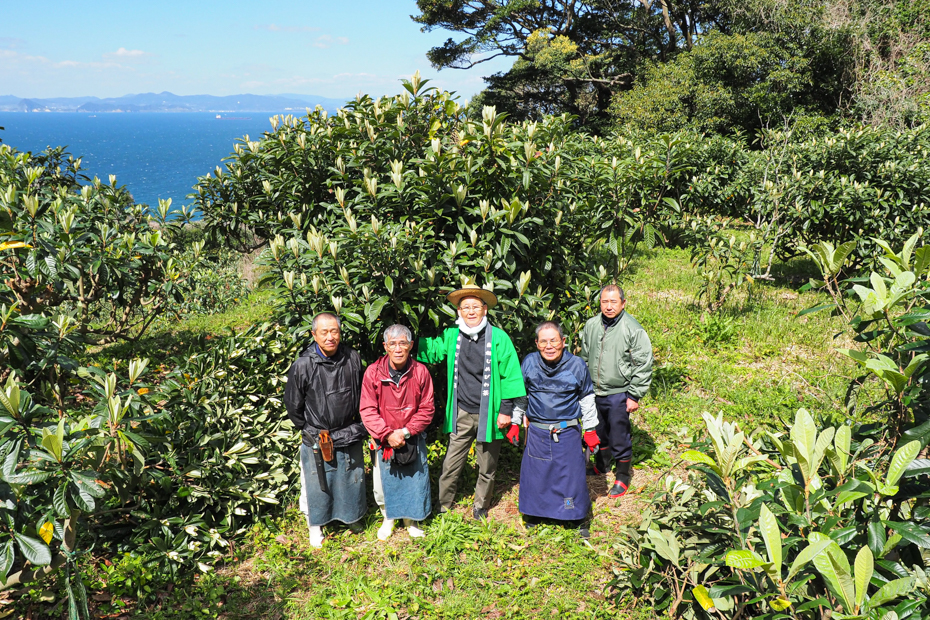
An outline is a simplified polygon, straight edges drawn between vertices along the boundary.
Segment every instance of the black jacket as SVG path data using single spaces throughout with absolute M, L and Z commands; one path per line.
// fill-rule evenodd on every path
M 290 421 L 301 431 L 304 445 L 313 446 L 321 430 L 329 430 L 335 447 L 344 447 L 361 440 L 367 435 L 359 413 L 360 394 L 363 369 L 359 354 L 342 343 L 331 358 L 321 356 L 314 341 L 310 343 L 290 368 L 284 395 L 284 400 Z

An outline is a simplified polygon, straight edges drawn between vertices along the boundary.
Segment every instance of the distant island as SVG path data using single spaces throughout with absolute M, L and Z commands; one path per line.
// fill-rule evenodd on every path
M 304 112 L 306 108 L 320 105 L 329 112 L 333 112 L 344 105 L 345 100 L 309 95 L 292 94 L 264 95 L 245 94 L 226 96 L 196 95 L 180 96 L 169 92 L 134 94 L 111 98 L 83 97 L 59 98 L 22 98 L 11 95 L 0 95 L 0 112 L 46 113 L 53 112 L 120 113 L 209 112 L 219 113 L 274 112 Z

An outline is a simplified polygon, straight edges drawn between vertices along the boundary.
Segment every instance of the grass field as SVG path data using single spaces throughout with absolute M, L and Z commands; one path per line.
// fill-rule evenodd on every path
M 637 605 L 634 593 L 614 590 L 614 549 L 621 526 L 636 523 L 658 478 L 684 468 L 678 456 L 686 448 L 688 436 L 701 430 L 701 412 L 721 412 L 749 432 L 764 427 L 777 429 L 802 406 L 816 415 L 845 415 L 846 390 L 854 365 L 834 350 L 848 344 L 840 321 L 822 312 L 797 318 L 798 311 L 823 301 L 817 293 L 799 293 L 796 286 L 811 274 L 811 265 L 799 260 L 779 267 L 775 283 L 760 283 L 713 316 L 705 312 L 697 297 L 700 282 L 684 250 L 662 249 L 640 259 L 624 283 L 630 312 L 649 330 L 657 360 L 651 391 L 634 417 L 635 473 L 632 492 L 618 501 L 606 498 L 613 477 L 595 476 L 587 479 L 595 502 L 590 542 L 581 541 L 576 532 L 549 525 L 526 531 L 517 508 L 519 452 L 506 444 L 498 473 L 497 493 L 488 524 L 476 523 L 468 517 L 476 472 L 470 468 L 460 485 L 459 507 L 452 513 L 426 521 L 427 538 L 413 541 L 400 529 L 384 544 L 374 535 L 381 518 L 371 509 L 361 535 L 344 529 L 331 531 L 322 551 L 309 548 L 304 517 L 292 507 L 283 518 L 254 527 L 247 543 L 231 550 L 228 562 L 195 582 L 161 594 L 158 603 L 136 612 L 143 618 L 421 618 L 652 618 L 652 611 Z M 271 311 L 268 296 L 259 291 L 231 312 L 163 326 L 139 345 L 165 356 L 182 350 L 189 338 L 212 337 L 262 320 Z M 430 466 L 434 482 L 445 447 L 440 439 L 430 447 Z M 121 353 L 118 345 L 94 353 L 99 364 Z M 118 598 L 104 605 L 117 618 L 121 607 Z M 106 587 L 106 575 L 98 573 L 100 587 Z

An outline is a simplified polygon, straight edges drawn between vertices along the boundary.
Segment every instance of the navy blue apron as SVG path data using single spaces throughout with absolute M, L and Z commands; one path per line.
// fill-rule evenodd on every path
M 527 444 L 522 458 L 519 494 L 519 511 L 525 515 L 562 520 L 577 520 L 587 518 L 591 503 L 587 484 L 581 430 L 579 426 L 566 427 L 560 434 L 558 443 L 554 441 L 548 431 L 529 425 L 528 429 Z

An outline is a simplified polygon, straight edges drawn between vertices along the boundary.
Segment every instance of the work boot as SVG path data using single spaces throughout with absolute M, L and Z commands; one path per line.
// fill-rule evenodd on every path
M 417 522 L 411 519 L 404 519 L 404 525 L 408 531 L 408 535 L 412 538 L 421 538 L 426 536 L 425 531 L 421 529 L 417 526 Z
M 310 532 L 309 536 L 309 540 L 311 547 L 316 548 L 322 548 L 324 539 L 321 526 L 310 526 L 309 528 Z
M 478 520 L 486 521 L 488 517 L 488 513 L 487 509 L 475 507 L 473 509 L 473 519 Z
M 529 530 L 533 529 L 541 523 L 541 518 L 535 516 L 527 515 L 523 515 L 523 522 L 526 529 Z
M 610 499 L 614 499 L 624 496 L 628 490 L 631 480 L 631 461 L 617 461 L 616 466 L 616 478 L 615 483 L 609 493 Z
M 383 522 L 377 531 L 377 538 L 382 541 L 386 541 L 391 535 L 393 531 L 395 523 L 394 519 L 384 518 Z

